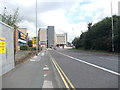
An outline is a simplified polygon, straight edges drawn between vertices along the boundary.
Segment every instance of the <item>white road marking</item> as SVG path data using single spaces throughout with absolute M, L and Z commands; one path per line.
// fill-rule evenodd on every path
M 41 53 L 38 53 L 39 56 Z
M 39 60 L 37 59 L 38 60 L 34 59 L 30 59 L 30 61 L 40 61 L 41 57 Z
M 34 59 L 30 59 L 30 61 L 37 61 Z
M 75 60 L 86 64 L 97 68 L 108 72 L 113 74 L 118 75 L 120 76 L 120 73 L 114 71 L 101 67 L 101 66 L 90 63 L 79 59 L 73 57 L 59 52 L 57 50 L 56 52 L 60 54 L 68 57 Z
M 45 55 L 44 52 L 40 55 L 43 56 Z
M 43 87 L 41 88 L 53 88 L 53 86 L 52 81 L 44 80 Z
M 37 57 L 39 56 L 35 56 L 31 58 L 30 61 L 40 61 L 41 60 L 41 56 L 38 60 Z M 37 54 L 40 55 L 40 53 Z
M 46 71 L 50 69 L 48 67 L 44 67 L 43 70 Z
M 46 75 L 48 74 L 44 74 L 44 77 L 48 76 Z

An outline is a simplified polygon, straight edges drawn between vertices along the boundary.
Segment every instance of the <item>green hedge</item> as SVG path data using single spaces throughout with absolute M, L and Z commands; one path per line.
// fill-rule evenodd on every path
M 21 47 L 20 45 L 20 50 L 36 50 L 36 48 L 30 47 L 27 45 L 22 45 Z M 38 50 L 42 50 L 43 49 L 39 46 L 38 45 Z
M 22 45 L 21 47 L 20 45 L 20 50 L 29 50 L 29 46 L 27 45 Z

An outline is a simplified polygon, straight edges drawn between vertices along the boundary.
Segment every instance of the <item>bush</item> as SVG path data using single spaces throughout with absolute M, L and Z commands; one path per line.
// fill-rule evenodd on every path
M 32 40 L 29 40 L 28 42 L 28 46 L 31 47 L 32 47 Z
M 29 50 L 36 50 L 36 47 L 29 47 Z M 39 46 L 38 45 L 38 50 L 41 51 L 43 49 Z
M 28 50 L 32 50 L 34 48 L 30 47 L 29 48 Z
M 20 45 L 20 50 L 29 50 L 29 46 L 27 45 L 22 45 L 21 47 Z

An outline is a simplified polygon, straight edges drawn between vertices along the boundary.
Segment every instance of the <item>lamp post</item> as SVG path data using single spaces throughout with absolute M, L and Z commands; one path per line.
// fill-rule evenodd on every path
M 112 51 L 114 52 L 115 51 L 114 48 L 114 31 L 113 22 L 113 18 L 112 5 L 112 0 L 111 2 L 111 17 L 112 29 Z
M 38 37 L 37 32 L 37 0 L 36 1 L 36 55 L 38 55 L 38 38 L 37 35 Z

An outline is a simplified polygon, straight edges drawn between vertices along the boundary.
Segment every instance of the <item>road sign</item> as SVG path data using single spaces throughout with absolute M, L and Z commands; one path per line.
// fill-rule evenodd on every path
M 32 47 L 35 48 L 36 46 L 36 38 L 34 38 L 36 37 L 32 38 Z
M 0 53 L 5 53 L 6 51 L 6 45 L 5 38 L 1 37 L 0 38 Z

